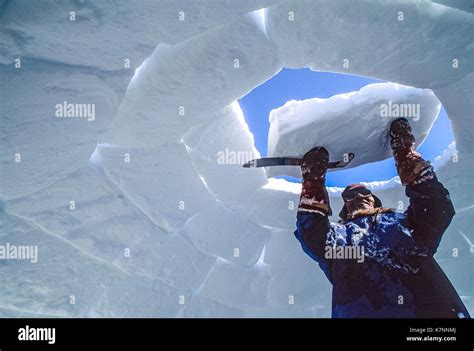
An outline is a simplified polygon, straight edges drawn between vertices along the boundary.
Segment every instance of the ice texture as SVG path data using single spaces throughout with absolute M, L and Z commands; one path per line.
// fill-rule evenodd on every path
M 429 95 L 430 88 L 449 113 L 456 141 L 435 164 L 439 176 L 451 193 L 457 214 L 446 232 L 436 257 L 472 313 L 474 305 L 472 218 L 474 214 L 473 148 L 474 70 L 472 35 L 474 23 L 472 8 L 454 1 L 321 1 L 271 0 L 213 1 L 211 6 L 202 1 L 100 1 L 0 1 L 0 244 L 38 245 L 38 262 L 5 260 L 0 263 L 0 317 L 330 317 L 330 285 L 319 268 L 304 255 L 293 236 L 300 185 L 266 177 L 264 169 L 243 169 L 236 154 L 251 158 L 260 157 L 237 100 L 286 67 L 353 74 L 386 80 Z M 367 184 L 389 206 L 404 210 L 408 203 L 398 178 Z M 95 120 L 55 117 L 55 106 L 64 102 L 95 105 Z M 340 188 L 328 188 L 335 219 L 341 205 Z M 350 149 L 349 140 L 337 139 L 343 149 Z M 221 153 L 232 156 L 219 163 Z

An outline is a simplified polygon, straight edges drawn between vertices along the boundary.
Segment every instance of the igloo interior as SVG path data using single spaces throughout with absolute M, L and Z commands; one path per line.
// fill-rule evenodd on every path
M 218 164 L 215 156 L 222 150 L 244 151 L 259 157 L 244 115 L 236 101 L 286 67 L 351 74 L 385 80 L 389 86 L 373 88 L 359 106 L 366 109 L 372 98 L 402 90 L 401 98 L 426 99 L 432 113 L 418 133 L 426 137 L 442 103 L 450 119 L 456 140 L 434 163 L 439 178 L 449 190 L 457 213 L 445 235 L 436 257 L 472 314 L 474 307 L 472 214 L 474 210 L 473 175 L 474 48 L 472 41 L 474 18 L 471 7 L 459 8 L 451 1 L 372 1 L 368 2 L 273 0 L 231 2 L 221 1 L 208 8 L 197 2 L 169 2 L 165 8 L 159 1 L 124 1 L 88 3 L 45 1 L 32 12 L 30 1 L 0 1 L 1 150 L 0 229 L 2 243 L 38 245 L 39 261 L 0 262 L 0 317 L 330 317 L 332 288 L 322 272 L 304 255 L 293 235 L 300 185 L 271 177 L 264 169 L 243 169 L 240 164 Z M 398 177 L 367 183 L 386 205 L 395 208 L 407 201 Z M 333 154 L 342 153 L 351 145 L 360 157 L 354 166 L 388 157 L 387 150 L 374 148 L 375 137 L 363 145 L 339 139 Z M 56 117 L 55 106 L 64 102 L 94 104 L 95 119 Z M 359 116 L 350 98 L 345 107 L 323 120 L 326 134 Z M 333 208 L 342 206 L 339 188 L 328 188 Z M 275 150 L 293 144 L 275 131 Z M 368 132 L 358 126 L 351 133 L 357 139 Z M 325 106 L 310 107 L 323 112 Z

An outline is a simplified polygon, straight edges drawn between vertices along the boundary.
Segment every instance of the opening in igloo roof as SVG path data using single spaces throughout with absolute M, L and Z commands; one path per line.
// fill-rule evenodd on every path
M 280 107 L 291 100 L 304 100 L 314 98 L 321 98 L 326 99 L 337 94 L 351 93 L 371 84 L 384 82 L 384 81 L 376 79 L 347 74 L 313 71 L 307 68 L 295 69 L 284 68 L 278 74 L 252 90 L 238 101 L 244 114 L 246 122 L 254 137 L 255 147 L 263 157 L 268 156 L 268 140 L 270 124 L 269 117 L 271 111 Z M 354 168 L 329 173 L 327 180 L 328 186 L 343 187 L 349 183 L 378 181 L 392 178 L 397 176 L 393 158 L 361 165 Z M 444 152 L 454 140 L 451 123 L 443 106 L 433 125 L 428 136 L 418 149 L 428 160 L 433 160 Z M 281 178 L 291 182 L 300 182 L 299 178 L 287 175 L 276 175 L 275 178 Z M 335 137 L 334 143 L 342 142 Z M 353 128 L 358 128 L 355 120 Z

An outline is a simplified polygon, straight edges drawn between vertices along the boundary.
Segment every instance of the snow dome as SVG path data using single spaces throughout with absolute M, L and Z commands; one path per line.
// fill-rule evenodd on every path
M 314 264 L 302 253 L 293 233 L 300 186 L 280 179 L 269 178 L 263 169 L 244 169 L 239 162 L 217 163 L 218 154 L 228 150 L 259 158 L 253 139 L 237 100 L 286 67 L 338 72 L 376 78 L 406 86 L 413 93 L 423 91 L 435 119 L 440 99 L 452 122 L 456 142 L 435 162 L 438 176 L 451 193 L 457 213 L 442 242 L 436 257 L 469 308 L 474 312 L 473 255 L 473 166 L 474 48 L 472 41 L 474 18 L 471 7 L 456 8 L 452 1 L 372 1 L 368 2 L 330 1 L 264 0 L 229 2 L 220 0 L 207 7 L 192 1 L 162 3 L 153 1 L 130 2 L 122 0 L 110 2 L 44 1 L 40 6 L 29 1 L 0 2 L 1 153 L 0 222 L 1 242 L 38 247 L 38 262 L 20 261 L 0 262 L 0 316 L 115 317 L 330 317 L 330 284 Z M 396 177 L 368 184 L 387 206 L 403 209 L 408 202 Z M 57 114 L 56 105 L 85 104 L 84 115 Z M 330 188 L 332 207 L 340 208 L 340 188 Z M 385 155 L 368 155 L 363 163 Z M 428 122 L 419 133 L 430 131 Z

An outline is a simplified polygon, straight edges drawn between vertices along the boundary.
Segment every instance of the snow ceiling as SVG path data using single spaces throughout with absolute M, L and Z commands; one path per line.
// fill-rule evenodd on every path
M 243 169 L 240 164 L 219 164 L 216 155 L 224 150 L 243 151 L 258 157 L 251 134 L 236 100 L 286 67 L 330 71 L 371 77 L 433 91 L 451 118 L 456 142 L 436 162 L 439 177 L 450 190 L 457 212 L 436 256 L 472 313 L 474 306 L 472 217 L 474 213 L 473 188 L 473 141 L 474 81 L 473 8 L 453 1 L 365 1 L 213 1 L 210 7 L 199 1 L 103 1 L 99 2 L 47 1 L 33 3 L 26 1 L 0 1 L 1 154 L 0 221 L 1 244 L 38 245 L 39 261 L 0 261 L 0 316 L 163 317 L 273 316 L 326 317 L 330 315 L 331 287 L 315 263 L 304 255 L 293 235 L 300 186 L 266 177 L 263 169 Z M 369 184 L 387 206 L 406 209 L 407 201 L 396 178 Z M 66 103 L 94 105 L 95 118 L 58 118 L 56 105 Z M 330 189 L 332 207 L 337 214 L 340 207 L 339 189 Z

